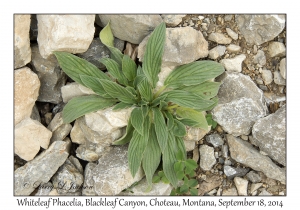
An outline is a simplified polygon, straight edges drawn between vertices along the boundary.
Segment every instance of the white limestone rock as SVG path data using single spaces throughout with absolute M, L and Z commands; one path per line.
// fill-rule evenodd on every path
M 39 51 L 43 58 L 47 59 L 51 55 L 53 51 L 63 51 L 73 53 L 81 53 L 86 51 L 91 43 L 94 37 L 95 27 L 94 28 L 95 15 L 69 15 L 43 15 L 37 15 L 38 27 L 38 35 L 37 40 L 39 47 Z

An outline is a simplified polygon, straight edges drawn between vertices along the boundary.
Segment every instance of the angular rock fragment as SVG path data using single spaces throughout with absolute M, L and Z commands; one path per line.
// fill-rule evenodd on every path
M 286 107 L 285 105 L 279 109 L 274 113 L 264 118 L 259 119 L 253 126 L 252 131 L 253 138 L 252 142 L 260 148 L 260 150 L 268 154 L 268 156 L 275 160 L 279 163 L 285 166 L 286 164 Z
M 199 149 L 200 157 L 200 168 L 203 170 L 207 171 L 211 170 L 214 165 L 215 163 L 216 165 L 216 160 L 214 155 L 214 151 L 213 147 L 210 147 L 206 145 L 201 145 Z
M 247 196 L 247 193 L 248 181 L 244 179 L 239 177 L 235 177 L 234 180 L 235 185 L 237 189 L 239 195 L 242 196 Z
M 73 53 L 73 54 L 85 52 L 88 48 L 94 37 L 95 26 L 94 28 L 95 15 L 50 15 L 41 14 L 37 15 L 38 25 L 38 34 L 37 41 L 39 46 L 39 50 L 42 57 L 46 59 L 51 55 L 53 51 L 63 51 Z
M 280 42 L 276 42 L 274 41 L 270 43 L 268 48 L 268 52 L 270 56 L 270 57 L 274 57 L 277 56 L 281 57 L 286 55 L 286 49 L 284 44 Z
M 285 15 L 252 15 L 248 14 L 250 15 L 237 15 L 235 16 L 235 20 L 239 29 L 239 30 L 245 38 L 248 43 L 251 44 L 261 45 L 261 44 L 271 40 L 275 38 L 277 36 L 282 32 L 285 26 Z
M 46 128 L 39 122 L 30 118 L 26 118 L 15 126 L 14 152 L 20 157 L 25 160 L 28 161 L 33 159 L 39 151 L 41 147 L 47 150 L 52 134 L 53 133 Z
M 101 24 L 103 27 L 107 25 L 110 20 L 110 26 L 115 37 L 116 37 L 122 40 L 127 41 L 134 44 L 140 44 L 144 38 L 148 35 L 154 30 L 156 26 L 163 22 L 163 21 L 160 15 L 119 15 L 103 14 L 99 14 L 100 20 L 101 20 Z
M 231 157 L 236 161 L 244 165 L 253 169 L 254 170 L 263 172 L 266 176 L 270 178 L 275 179 L 283 183 L 285 183 L 286 179 L 285 170 L 281 168 L 274 163 L 272 162 L 270 158 L 261 154 L 249 143 L 242 140 L 231 135 L 227 134 L 226 136 L 229 146 Z
M 224 34 L 215 32 L 216 33 L 211 33 L 208 38 L 208 40 L 215 42 L 219 44 L 230 44 L 232 40 L 232 39 L 225 36 Z
M 68 193 L 70 193 L 81 192 L 82 188 L 83 180 L 83 169 L 80 163 L 76 158 L 71 155 L 59 169 L 51 179 L 54 187 L 60 195 L 64 195 Z
M 128 150 L 127 146 L 116 146 L 112 147 L 110 151 L 104 155 L 98 160 L 98 164 L 92 171 L 90 175 L 94 182 L 94 192 L 98 195 L 116 195 L 136 182 L 142 179 L 144 175 L 142 169 L 140 168 L 133 179 L 129 169 L 128 162 L 128 158 L 127 156 Z
M 146 178 L 143 178 L 142 180 L 132 187 L 130 187 L 119 194 L 119 196 L 169 196 L 173 188 L 171 184 L 166 184 L 161 181 L 157 183 L 153 183 L 150 191 L 146 191 L 148 186 L 148 184 Z
M 221 45 L 219 45 L 215 47 L 209 51 L 209 58 L 214 59 L 216 59 L 221 56 L 224 55 L 225 51 L 226 51 L 226 47 Z
M 267 108 L 263 96 L 263 92 L 257 88 L 256 84 L 249 77 L 239 73 L 233 73 L 225 72 L 215 80 L 222 83 L 218 93 L 219 101 L 218 105 L 212 110 L 212 114 L 213 118 L 226 132 L 235 136 L 245 135 L 249 134 L 254 123 L 260 118 L 264 117 L 267 113 Z
M 30 161 L 23 166 L 14 171 L 14 196 L 23 195 L 30 195 L 40 184 L 47 183 L 55 173 L 58 169 L 66 160 L 69 154 L 68 152 L 69 148 L 69 142 L 61 141 L 57 141 L 50 145 L 50 147 L 44 151 L 31 161 Z
M 19 122 L 28 117 L 30 117 L 33 107 L 38 97 L 40 85 L 40 82 L 37 75 L 33 72 L 27 67 L 25 67 L 14 71 L 14 113 L 15 117 L 14 121 L 14 125 L 18 124 Z
M 242 63 L 246 58 L 247 57 L 243 54 L 240 54 L 242 55 L 239 55 L 233 58 L 229 59 L 222 59 L 220 62 L 228 72 L 241 72 L 242 70 Z
M 185 27 L 181 28 L 166 28 L 166 39 L 165 43 L 163 56 L 162 61 L 162 66 L 177 66 L 193 62 L 208 55 L 208 42 L 204 38 L 201 32 L 196 30 L 191 27 Z M 139 61 L 143 61 L 145 50 L 146 44 L 150 36 L 149 34 L 140 44 L 138 51 L 138 55 Z
M 183 20 L 181 19 L 187 15 L 166 15 L 164 14 L 160 16 L 162 17 L 162 18 L 165 23 L 166 23 L 167 27 L 174 27 L 178 25 L 178 24 Z
M 66 103 L 74 97 L 95 94 L 92 90 L 76 82 L 73 82 L 66 85 L 61 88 L 61 92 L 64 104 L 65 103 Z
M 31 15 L 23 14 L 25 15 L 19 15 L 15 14 L 14 17 L 14 69 L 16 69 L 24 66 L 31 61 L 31 52 L 30 45 L 29 32 L 31 19 Z
M 41 85 L 39 91 L 39 95 L 37 100 L 43 102 L 48 102 L 52 103 L 57 104 L 62 101 L 61 92 L 61 87 L 64 86 L 67 79 L 67 77 L 64 72 L 60 69 L 57 59 L 53 56 L 51 56 L 47 59 L 45 59 L 40 55 L 38 45 L 34 45 L 31 47 L 32 51 L 32 59 L 31 63 L 33 67 L 33 71 L 37 74 L 41 83 Z

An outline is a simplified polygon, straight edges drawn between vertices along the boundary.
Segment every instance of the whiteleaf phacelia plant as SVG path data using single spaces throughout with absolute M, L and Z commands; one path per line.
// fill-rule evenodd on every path
M 87 61 L 67 52 L 54 52 L 63 71 L 76 82 L 93 90 L 98 95 L 81 96 L 71 99 L 64 108 L 62 114 L 64 123 L 69 123 L 88 113 L 113 106 L 115 110 L 133 107 L 128 124 L 125 135 L 112 144 L 117 145 L 128 144 L 128 160 L 130 171 L 133 177 L 141 166 L 144 171 L 150 188 L 153 175 L 162 161 L 163 170 L 166 177 L 175 188 L 178 183 L 178 178 L 185 176 L 177 170 L 180 169 L 177 157 L 181 157 L 181 162 L 186 160 L 186 150 L 184 145 L 183 138 L 186 134 L 186 126 L 197 127 L 208 131 L 208 124 L 203 111 L 211 110 L 218 102 L 217 95 L 220 83 L 210 81 L 224 72 L 224 68 L 219 63 L 211 61 L 198 61 L 180 66 L 174 69 L 165 80 L 163 86 L 156 92 L 155 88 L 158 81 L 158 74 L 161 70 L 162 59 L 164 48 L 166 32 L 165 22 L 158 25 L 152 33 L 147 43 L 142 66 L 138 66 L 129 56 L 123 55 L 121 51 L 114 47 L 114 39 L 109 23 L 100 31 L 100 40 L 111 52 L 111 58 L 101 58 L 100 62 L 106 66 L 107 73 L 103 72 Z

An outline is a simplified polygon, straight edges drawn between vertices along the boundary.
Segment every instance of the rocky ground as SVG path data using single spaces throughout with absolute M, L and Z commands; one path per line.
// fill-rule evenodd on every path
M 143 172 L 139 171 L 135 178 L 131 177 L 127 162 L 127 146 L 111 147 L 111 143 L 123 135 L 131 109 L 114 112 L 110 108 L 86 115 L 69 124 L 63 124 L 61 114 L 64 105 L 74 96 L 94 94 L 91 90 L 74 82 L 63 73 L 51 51 L 58 50 L 71 52 L 92 62 L 101 70 L 105 70 L 104 66 L 98 62 L 99 58 L 110 55 L 99 39 L 99 33 L 110 17 L 113 32 L 116 37 L 115 45 L 138 62 L 142 61 L 145 46 L 148 36 L 156 25 L 163 21 L 167 22 L 167 38 L 158 87 L 166 76 L 177 66 L 197 60 L 213 60 L 221 63 L 227 71 L 215 80 L 222 82 L 219 93 L 219 104 L 210 112 L 218 126 L 207 133 L 200 129 L 188 128 L 185 140 L 188 156 L 200 163 L 197 171 L 198 187 L 198 195 L 244 195 L 252 196 L 269 195 L 286 195 L 286 40 L 285 17 L 281 15 L 244 15 L 183 14 L 179 15 L 60 15 L 15 15 L 15 138 L 14 142 L 15 152 L 14 164 L 15 168 L 15 195 L 145 195 L 144 191 L 146 183 Z M 157 183 L 147 195 L 169 195 L 172 188 L 169 184 Z

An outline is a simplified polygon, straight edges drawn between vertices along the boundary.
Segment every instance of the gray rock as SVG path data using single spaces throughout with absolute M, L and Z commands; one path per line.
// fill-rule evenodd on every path
M 87 196 L 95 196 L 96 194 L 94 190 L 94 181 L 92 175 L 92 173 L 93 169 L 98 165 L 95 163 L 89 162 L 86 166 L 84 172 L 84 183 L 82 191 L 82 195 Z
M 234 15 L 225 15 L 224 20 L 227 21 L 231 21 L 233 16 Z
M 142 179 L 144 175 L 142 169 L 140 168 L 133 179 L 129 169 L 128 162 L 128 158 L 127 156 L 128 150 L 127 146 L 119 146 L 117 147 L 112 147 L 110 151 L 106 154 L 101 157 L 98 161 L 98 165 L 94 168 L 90 174 L 94 182 L 94 192 L 98 195 L 116 195 L 136 182 Z
M 29 33 L 30 25 L 31 15 L 26 14 L 22 15 L 16 14 L 14 16 L 14 69 L 16 69 L 24 66 L 31 61 L 31 53 L 30 44 Z
M 196 145 L 196 141 L 184 141 L 184 144 L 187 152 L 190 151 L 194 150 L 194 149 Z
M 162 66 L 177 66 L 193 62 L 201 58 L 207 57 L 208 53 L 208 43 L 203 36 L 201 32 L 196 30 L 191 27 L 184 27 L 180 28 L 166 28 L 166 38 L 162 60 Z M 138 50 L 138 55 L 139 61 L 143 61 L 145 50 L 146 44 L 150 36 L 149 34 L 140 44 Z
M 161 181 L 157 183 L 153 183 L 150 191 L 146 191 L 148 187 L 148 184 L 146 178 L 144 178 L 136 184 L 135 183 L 133 187 L 130 187 L 126 190 L 120 193 L 119 196 L 169 196 L 173 188 L 171 184 L 166 184 Z
M 163 22 L 163 21 L 160 15 L 119 15 L 103 14 L 99 14 L 100 19 L 102 24 L 101 26 L 103 26 L 107 25 L 110 20 L 110 25 L 114 36 L 122 40 L 127 41 L 134 44 L 140 44 L 142 40 L 154 30 L 156 26 Z
M 103 151 L 114 141 L 121 137 L 124 133 L 126 127 L 132 110 L 132 108 L 125 109 L 117 111 L 113 111 L 111 107 L 110 108 L 87 114 L 85 116 L 78 118 L 75 122 L 74 129 L 71 130 L 71 137 L 73 142 L 81 144 L 77 149 L 77 157 L 89 161 L 95 161 L 101 156 Z
M 281 76 L 285 79 L 286 79 L 286 58 L 283 58 L 280 62 L 280 66 L 279 67 Z
M 89 47 L 84 53 L 78 53 L 77 56 L 82 58 L 88 61 L 93 64 L 97 67 L 102 70 L 105 70 L 106 68 L 103 64 L 99 62 L 100 59 L 105 57 L 109 57 L 110 53 L 109 49 L 101 42 L 99 38 L 94 38 Z M 115 38 L 114 41 L 114 46 L 122 52 L 124 48 L 124 41 L 117 38 Z
M 262 183 L 254 183 L 252 184 L 251 185 L 250 190 L 250 194 L 252 194 L 264 184 Z
M 223 196 L 238 196 L 238 193 L 236 187 L 232 186 L 234 187 L 232 187 L 228 189 L 223 190 L 222 195 Z
M 48 183 L 44 183 L 39 186 L 38 189 L 37 194 L 36 192 L 35 196 L 48 196 L 49 194 L 53 189 L 54 188 L 52 183 L 50 182 L 46 182 Z
M 249 77 L 239 73 L 231 73 L 225 72 L 215 80 L 222 83 L 218 93 L 219 101 L 218 105 L 212 110 L 213 119 L 221 125 L 223 130 L 230 134 L 235 135 L 233 136 L 248 135 L 251 131 L 253 125 L 259 118 L 264 117 L 267 113 L 267 108 L 265 104 L 262 91 L 258 89 L 255 83 Z
M 285 166 L 286 164 L 286 107 L 285 105 L 279 109 L 274 113 L 264 118 L 259 119 L 254 125 L 252 129 L 253 140 L 254 144 L 258 146 L 260 150 L 268 154 L 268 156 L 275 160 L 279 163 Z
M 214 59 L 216 59 L 221 56 L 224 55 L 225 51 L 226 51 L 226 47 L 221 45 L 219 45 L 215 47 L 209 51 L 209 58 Z
M 210 134 L 212 135 L 207 135 L 205 139 L 206 139 L 207 142 L 212 144 L 214 147 L 218 147 L 223 145 L 224 143 L 223 139 L 222 138 L 219 134 Z
M 48 182 L 58 169 L 65 161 L 69 155 L 68 151 L 70 143 L 63 141 L 57 141 L 50 145 L 50 147 L 44 151 L 31 161 L 28 162 L 23 166 L 14 171 L 14 196 L 23 195 L 30 195 L 40 184 Z
M 227 134 L 226 136 L 229 146 L 231 157 L 236 161 L 244 165 L 253 169 L 254 170 L 263 172 L 266 176 L 270 178 L 275 179 L 283 183 L 285 183 L 286 179 L 285 170 L 279 167 L 275 164 L 272 162 L 270 158 L 261 154 L 249 143 L 242 140 L 231 135 Z
M 235 177 L 234 180 L 234 182 L 238 192 L 238 195 L 243 196 L 247 196 L 247 193 L 248 181 L 244 179 L 239 177 Z
M 275 71 L 274 74 L 274 80 L 275 84 L 282 85 L 286 85 L 286 81 L 281 75 L 279 71 Z
M 38 25 L 38 34 L 37 41 L 39 46 L 39 50 L 42 57 L 46 59 L 51 55 L 53 51 L 64 51 L 69 52 L 74 54 L 79 53 L 85 52 L 88 48 L 94 37 L 95 27 L 94 28 L 95 15 L 82 15 L 84 14 L 76 15 L 50 15 L 41 14 L 37 15 Z
M 64 104 L 65 103 L 66 103 L 74 97 L 95 94 L 92 90 L 76 82 L 72 82 L 72 83 L 67 84 L 61 88 L 61 92 Z
M 41 118 L 40 117 L 39 112 L 36 105 L 34 105 L 32 109 L 32 111 L 30 117 L 30 118 L 39 122 L 41 122 Z
M 226 143 L 224 146 L 223 144 L 221 149 L 222 153 L 222 156 L 225 158 L 229 157 L 228 156 L 228 146 Z
M 258 50 L 256 55 L 254 56 L 253 61 L 255 64 L 260 64 L 258 65 L 264 66 L 266 63 L 266 57 L 264 51 L 260 50 Z
M 211 33 L 208 38 L 208 40 L 215 42 L 219 44 L 230 44 L 232 40 L 232 39 L 225 36 L 224 34 L 215 32 L 216 33 Z
M 237 45 L 233 44 L 229 44 L 231 45 L 228 45 L 226 49 L 227 49 L 227 51 L 236 53 L 237 51 L 238 53 L 241 49 L 241 47 Z
M 164 14 L 160 16 L 162 17 L 162 18 L 165 23 L 166 23 L 167 27 L 174 27 L 178 25 L 178 24 L 183 20 L 181 19 L 187 15 L 166 15 Z
M 51 121 L 47 127 L 49 130 L 53 132 L 62 125 L 63 125 L 63 123 L 62 112 L 60 112 L 56 114 Z
M 214 165 L 215 163 L 216 165 L 216 160 L 214 156 L 214 148 L 206 145 L 201 145 L 199 149 L 200 157 L 200 167 L 202 170 L 207 171 L 211 170 Z
M 18 124 L 20 122 L 31 115 L 33 107 L 38 97 L 40 85 L 40 82 L 37 75 L 33 72 L 27 67 L 25 67 L 14 71 L 14 125 Z
M 253 171 L 250 171 L 250 172 L 246 174 L 246 176 L 249 180 L 250 181 L 253 183 L 257 183 L 261 181 L 261 179 L 260 175 Z
M 81 191 L 83 182 L 83 171 L 82 167 L 80 163 L 77 159 L 72 156 L 70 156 L 65 162 L 57 171 L 51 179 L 54 187 L 60 195 L 65 195 L 68 193 L 73 193 Z
M 239 29 L 239 30 L 249 44 L 253 44 L 260 45 L 275 38 L 278 34 L 282 32 L 285 26 L 285 15 L 236 15 L 235 20 Z
M 19 123 L 15 126 L 15 138 L 14 151 L 18 156 L 27 161 L 32 160 L 39 151 L 41 147 L 45 149 L 47 149 L 49 144 L 52 133 L 39 122 L 30 118 L 26 118 Z
M 247 57 L 243 54 L 239 55 L 238 55 L 233 58 L 229 59 L 222 59 L 220 62 L 228 72 L 241 72 L 242 70 L 242 63 L 246 58 Z
M 231 29 L 230 28 L 226 28 L 226 31 L 227 33 L 232 39 L 237 40 L 238 38 L 238 34 Z
M 280 42 L 278 42 L 272 41 L 274 42 L 270 42 L 268 49 L 268 54 L 269 52 L 270 57 L 274 57 L 278 56 L 281 57 L 286 55 L 286 49 L 284 44 Z
M 272 196 L 272 194 L 267 191 L 266 190 L 264 187 L 259 195 L 260 196 Z
M 53 130 L 52 136 L 50 140 L 50 143 L 53 143 L 55 141 L 62 140 L 68 135 L 69 135 L 70 132 L 72 128 L 72 125 L 70 124 L 63 124 L 54 131 Z
M 37 100 L 43 102 L 48 102 L 52 103 L 57 104 L 62 101 L 61 92 L 61 87 L 65 85 L 67 78 L 66 74 L 60 69 L 57 59 L 53 56 L 49 56 L 49 58 L 45 59 L 40 55 L 38 45 L 34 44 L 31 48 L 32 52 L 32 59 L 31 63 L 33 68 L 33 70 L 38 76 L 41 83 L 41 85 L 39 91 L 39 95 Z
M 273 79 L 273 75 L 271 71 L 269 70 L 262 70 L 262 78 L 264 82 L 265 85 L 268 85 L 272 83 Z
M 225 164 L 224 169 L 224 174 L 230 179 L 234 178 L 235 177 L 241 177 L 245 175 L 249 170 L 250 169 L 244 168 L 235 168 L 230 166 L 226 166 Z

